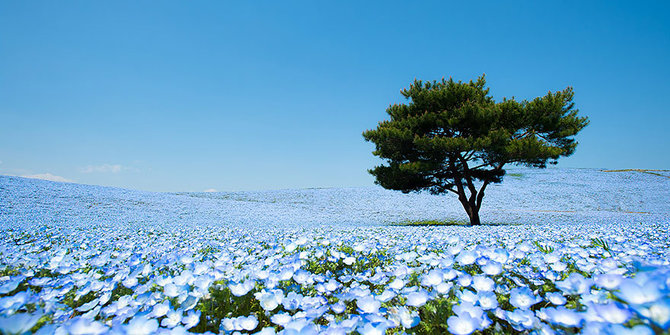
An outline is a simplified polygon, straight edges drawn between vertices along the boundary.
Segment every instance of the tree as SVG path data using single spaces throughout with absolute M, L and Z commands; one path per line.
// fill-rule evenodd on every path
M 579 116 L 573 101 L 574 94 L 572 87 L 527 101 L 517 101 L 513 98 L 496 102 L 489 94 L 484 75 L 474 81 L 457 83 L 452 79 L 428 82 L 416 80 L 400 93 L 410 102 L 390 105 L 386 111 L 390 116 L 390 120 L 381 121 L 376 129 L 363 132 L 365 140 L 375 143 L 376 149 L 373 153 L 387 162 L 368 171 L 376 178 L 375 183 L 387 189 L 399 190 L 405 193 L 427 190 L 433 194 L 455 193 L 468 215 L 471 225 L 480 225 L 479 213 L 486 188 L 489 184 L 502 182 L 506 164 L 513 164 L 544 168 L 549 164 L 556 164 L 559 157 L 572 155 L 578 143 L 572 138 L 589 123 L 588 118 Z

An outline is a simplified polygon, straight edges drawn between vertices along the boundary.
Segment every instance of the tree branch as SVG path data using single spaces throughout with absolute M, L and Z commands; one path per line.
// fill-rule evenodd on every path
M 471 169 L 469 170 L 473 170 L 487 166 L 493 165 L 490 163 L 484 163 L 479 165 L 469 168 Z
M 469 160 L 473 157 L 476 152 L 474 151 L 467 151 L 463 156 L 465 160 Z
M 449 158 L 449 166 L 452 173 L 453 174 L 454 182 L 456 186 L 458 191 L 456 193 L 458 194 L 459 200 L 464 206 L 464 208 L 467 202 L 467 198 L 465 192 L 462 181 L 460 177 L 454 162 L 457 159 L 451 155 Z M 465 208 L 468 213 L 469 215 L 470 213 L 469 208 Z
M 489 180 L 486 180 L 483 184 L 479 191 L 477 195 L 476 204 L 476 209 L 479 210 L 481 206 L 483 199 L 485 193 L 484 192 L 486 188 L 490 182 Z M 501 170 L 505 163 L 499 163 L 499 165 L 494 168 L 494 171 L 499 171 Z
M 470 191 L 471 197 L 476 196 L 477 192 L 477 191 L 472 180 L 472 178 L 470 174 L 470 170 L 468 166 L 467 161 L 463 156 L 459 155 L 458 156 L 458 157 L 460 161 L 463 166 L 464 171 L 464 175 L 467 183 L 468 188 Z
M 448 188 L 447 190 L 446 188 L 446 190 L 454 193 L 458 195 L 459 194 L 458 191 Z

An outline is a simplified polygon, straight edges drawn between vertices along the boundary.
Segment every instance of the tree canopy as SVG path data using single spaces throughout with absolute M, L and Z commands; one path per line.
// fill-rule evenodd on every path
M 407 192 L 426 190 L 434 194 L 455 193 L 467 213 L 472 225 L 480 225 L 479 212 L 486 187 L 490 184 L 502 182 L 505 164 L 515 164 L 543 168 L 550 164 L 556 164 L 559 158 L 573 154 L 578 144 L 573 137 L 589 123 L 588 118 L 579 116 L 573 100 L 574 93 L 571 87 L 530 100 L 517 101 L 513 98 L 496 102 L 489 94 L 484 75 L 474 81 L 464 82 L 445 79 L 425 82 L 417 80 L 400 92 L 409 102 L 389 106 L 386 111 L 391 120 L 380 121 L 376 129 L 368 130 L 363 133 L 365 140 L 375 143 L 373 154 L 385 160 L 387 164 L 374 167 L 369 171 L 376 179 L 376 183 L 385 188 Z

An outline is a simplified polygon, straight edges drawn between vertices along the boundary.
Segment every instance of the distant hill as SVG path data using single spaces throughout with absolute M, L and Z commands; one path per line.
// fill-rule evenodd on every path
M 427 194 L 403 194 L 374 186 L 359 188 L 326 188 L 241 192 L 189 193 L 163 193 L 136 191 L 109 187 L 54 182 L 0 175 L 0 224 L 2 228 L 23 229 L 45 224 L 65 227 L 110 226 L 120 222 L 122 227 L 152 226 L 171 229 L 187 229 L 191 226 L 227 225 L 242 226 L 249 228 L 260 226 L 296 226 L 313 227 L 343 224 L 377 225 L 410 220 L 435 219 L 463 219 L 466 215 L 453 195 L 435 196 Z M 670 180 L 668 172 L 647 173 L 635 170 L 606 172 L 596 169 L 567 169 L 552 168 L 543 170 L 531 169 L 510 169 L 503 183 L 489 187 L 481 214 L 484 223 L 530 223 L 557 222 L 565 224 L 591 222 L 670 222 Z

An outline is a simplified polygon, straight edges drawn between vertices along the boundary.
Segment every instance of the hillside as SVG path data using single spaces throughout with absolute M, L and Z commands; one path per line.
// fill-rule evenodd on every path
M 190 193 L 156 193 L 97 186 L 53 182 L 0 175 L 0 221 L 4 228 L 25 228 L 40 224 L 54 224 L 66 227 L 121 224 L 130 228 L 147 224 L 168 227 L 244 225 L 248 227 L 259 226 L 311 226 L 349 224 L 377 225 L 408 220 L 433 219 L 463 219 L 465 215 L 460 205 L 452 195 L 434 196 L 427 194 L 405 194 L 376 187 L 279 190 L 245 192 Z M 593 169 L 548 169 L 542 170 L 514 169 L 509 171 L 503 183 L 488 188 L 482 211 L 483 223 L 588 223 L 665 222 L 670 221 L 670 178 L 658 172 L 652 174 L 635 171 L 609 172 Z

